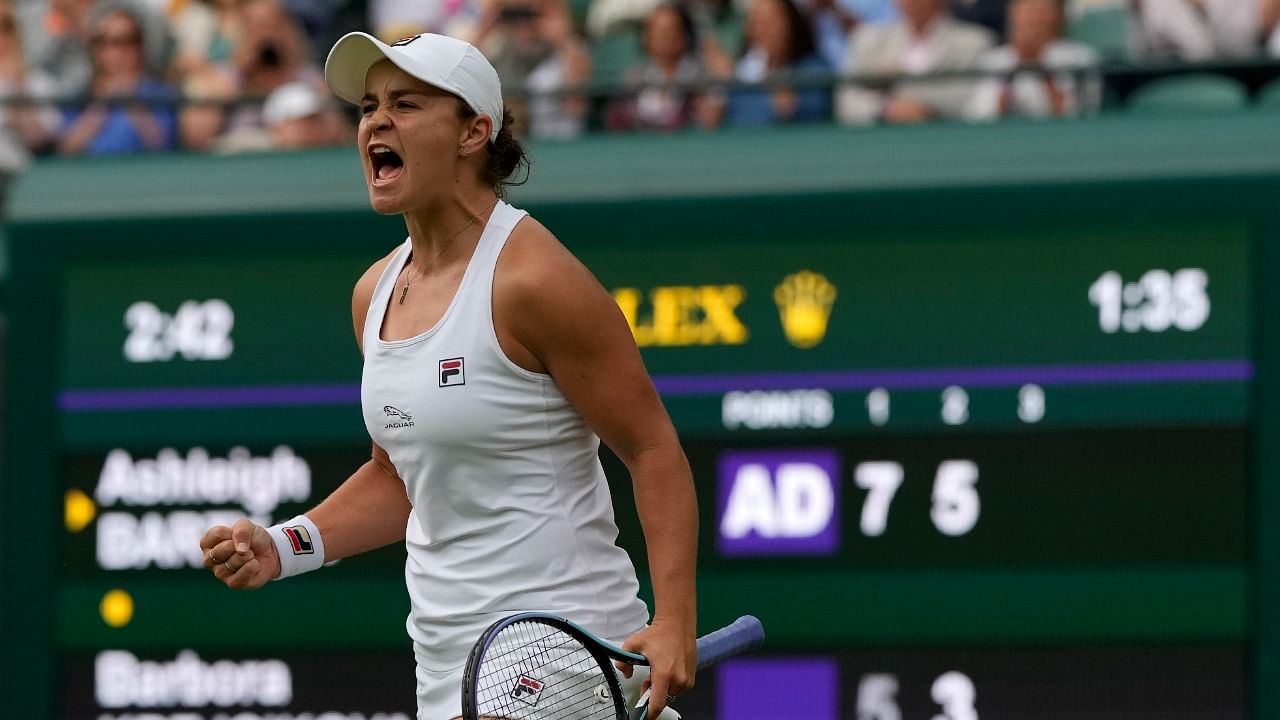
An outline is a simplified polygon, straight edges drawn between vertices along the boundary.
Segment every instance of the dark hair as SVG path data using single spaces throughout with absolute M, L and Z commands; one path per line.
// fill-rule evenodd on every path
M 509 110 L 504 110 L 501 126 L 496 137 L 487 143 L 487 155 L 483 175 L 484 181 L 493 188 L 498 197 L 505 197 L 506 187 L 522 185 L 529 179 L 530 162 L 520 141 L 515 136 L 512 130 L 514 119 Z M 459 116 L 464 120 L 469 120 L 479 114 L 459 98 L 458 104 Z M 525 175 L 519 180 L 510 179 L 523 166 Z
M 816 44 L 810 23 L 792 0 L 774 0 L 782 5 L 787 19 L 789 42 L 789 57 L 785 58 L 788 65 L 803 59 L 816 53 Z M 744 38 L 742 51 L 744 55 L 750 51 L 750 43 Z
M 677 16 L 686 45 L 686 54 L 695 53 L 698 47 L 698 37 L 696 27 L 691 15 L 685 7 L 675 2 L 667 1 L 655 6 L 646 17 L 645 32 L 640 35 L 641 51 L 647 53 L 647 19 L 660 11 L 673 11 Z

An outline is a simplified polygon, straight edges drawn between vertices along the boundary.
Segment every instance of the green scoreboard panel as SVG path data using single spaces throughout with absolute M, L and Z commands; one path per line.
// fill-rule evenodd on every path
M 1262 230 L 1236 212 L 1134 213 L 1068 221 L 1050 196 L 1028 197 L 1014 216 L 995 220 L 870 213 L 870 200 L 769 197 L 746 203 L 532 207 L 598 276 L 622 309 L 691 460 L 701 508 L 699 606 L 704 631 L 748 611 L 762 618 L 771 638 L 767 652 L 709 671 L 684 704 L 691 717 L 927 718 L 1242 717 L 1254 703 L 1268 623 L 1260 609 L 1270 554 L 1255 518 L 1273 499 L 1261 483 L 1260 386 Z M 5 540 L 30 539 L 22 569 L 6 548 L 7 613 L 6 672 L 42 718 L 412 718 L 412 657 L 404 629 L 403 549 L 387 548 L 251 594 L 226 591 L 202 570 L 196 541 L 208 526 L 247 515 L 264 524 L 287 518 L 319 502 L 369 456 L 359 405 L 360 359 L 351 334 L 350 294 L 355 278 L 403 237 L 397 220 L 320 212 L 276 217 L 218 216 L 100 223 L 44 222 L 14 229 Z M 605 452 L 621 537 L 644 569 L 644 551 L 625 469 Z

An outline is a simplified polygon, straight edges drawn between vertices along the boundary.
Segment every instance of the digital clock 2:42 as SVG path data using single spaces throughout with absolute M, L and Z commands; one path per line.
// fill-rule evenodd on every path
M 183 302 L 173 314 L 166 313 L 152 302 L 138 301 L 129 306 L 124 315 L 124 324 L 129 331 L 122 347 L 125 360 L 136 363 L 165 362 L 179 357 L 186 360 L 225 360 L 231 356 L 234 346 L 231 335 L 235 319 L 233 310 L 226 301 L 216 298 L 203 301 L 189 300 Z

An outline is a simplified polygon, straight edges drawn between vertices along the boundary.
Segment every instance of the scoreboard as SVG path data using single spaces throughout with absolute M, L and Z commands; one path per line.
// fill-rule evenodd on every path
M 1256 217 L 1172 203 L 1180 193 L 1149 185 L 1144 201 L 1167 211 L 1064 217 L 1052 193 L 1026 193 L 1015 218 L 945 214 L 925 196 L 919 214 L 891 215 L 871 199 L 763 197 L 727 210 L 715 204 L 574 206 L 522 199 L 594 272 L 621 308 L 691 460 L 700 505 L 699 612 L 703 632 L 748 611 L 761 617 L 770 636 L 767 650 L 708 671 L 681 705 L 688 717 L 914 719 L 1243 716 L 1256 706 L 1266 669 L 1271 555 L 1261 514 L 1276 504 L 1266 486 L 1263 363 L 1270 293 L 1259 270 L 1275 253 Z M 250 593 L 228 592 L 202 571 L 197 540 L 207 527 L 246 515 L 268 525 L 317 504 L 369 456 L 358 403 L 360 362 L 349 319 L 353 281 L 404 236 L 398 220 L 323 208 L 271 216 L 211 215 L 109 221 L 37 220 L 13 227 L 4 511 L 5 651 L 6 707 L 35 707 L 34 718 L 412 718 L 414 703 L 402 548 L 391 547 Z M 647 567 L 627 473 L 604 452 L 623 544 Z

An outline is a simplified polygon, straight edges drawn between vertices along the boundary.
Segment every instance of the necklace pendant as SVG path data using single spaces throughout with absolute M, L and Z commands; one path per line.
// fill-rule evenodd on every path
M 402 290 L 399 299 L 398 304 L 403 305 L 409 287 L 407 283 Z

